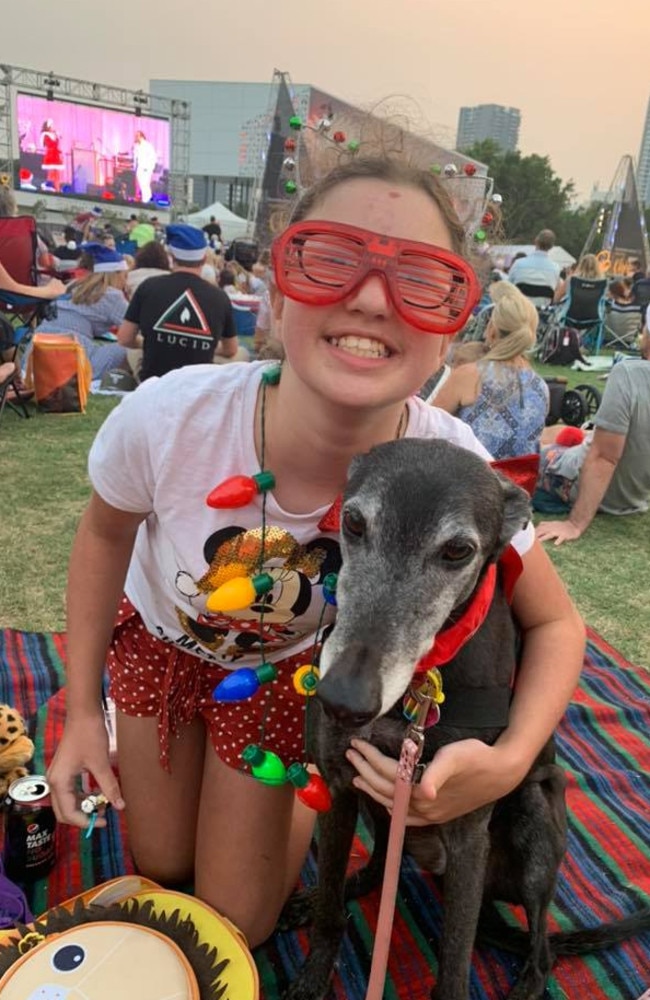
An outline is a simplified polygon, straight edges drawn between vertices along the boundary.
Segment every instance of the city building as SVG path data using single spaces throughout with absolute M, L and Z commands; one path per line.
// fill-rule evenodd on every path
M 647 208 L 650 207 L 650 100 L 649 98 L 647 109 L 638 162 L 637 175 L 639 198 L 642 205 Z
M 514 151 L 518 144 L 521 115 L 519 109 L 492 104 L 485 104 L 472 107 L 460 107 L 456 146 L 458 150 L 467 149 L 477 142 L 489 139 L 495 142 L 505 151 Z

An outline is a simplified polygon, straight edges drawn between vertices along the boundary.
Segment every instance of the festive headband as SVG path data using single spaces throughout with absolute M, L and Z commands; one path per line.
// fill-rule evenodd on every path
M 467 161 L 460 168 L 454 161 L 443 164 L 435 162 L 429 166 L 430 172 L 444 181 L 458 216 L 479 252 L 486 252 L 489 246 L 489 234 L 498 222 L 503 196 L 493 192 L 493 179 L 488 176 L 479 175 L 477 165 L 471 161 Z M 280 182 L 284 196 L 290 198 L 299 198 L 307 186 L 301 182 L 300 161 L 304 143 L 300 141 L 302 133 L 308 132 L 316 136 L 322 144 L 354 156 L 363 151 L 364 145 L 359 139 L 350 139 L 342 129 L 333 128 L 333 114 L 320 119 L 313 125 L 303 120 L 299 114 L 293 114 L 288 121 L 289 130 L 294 133 L 284 140 L 284 154 Z M 477 193 L 479 183 L 483 188 Z

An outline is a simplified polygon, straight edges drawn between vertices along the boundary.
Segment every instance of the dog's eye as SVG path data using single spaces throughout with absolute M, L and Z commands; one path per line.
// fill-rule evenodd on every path
M 443 562 L 452 563 L 458 563 L 466 560 L 474 553 L 474 549 L 471 544 L 463 542 L 452 542 L 445 543 L 441 550 L 441 557 Z
M 342 526 L 345 533 L 357 537 L 362 537 L 365 532 L 365 520 L 358 512 L 349 510 L 343 511 Z

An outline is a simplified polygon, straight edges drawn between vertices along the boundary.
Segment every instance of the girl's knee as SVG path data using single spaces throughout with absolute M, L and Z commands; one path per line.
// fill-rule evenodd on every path
M 159 857 L 146 850 L 132 850 L 133 860 L 138 874 L 164 887 L 172 888 L 192 882 L 194 876 L 193 861 L 185 862 L 176 858 L 170 858 L 163 855 Z

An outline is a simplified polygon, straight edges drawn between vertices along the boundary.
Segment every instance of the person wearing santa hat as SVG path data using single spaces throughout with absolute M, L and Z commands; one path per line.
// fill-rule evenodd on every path
M 85 277 L 68 285 L 65 295 L 57 301 L 57 317 L 42 322 L 37 329 L 38 333 L 66 333 L 74 335 L 76 340 L 83 346 L 91 363 L 93 379 L 101 379 L 108 371 L 121 370 L 130 372 L 126 350 L 115 342 L 115 330 L 123 320 L 127 307 L 127 301 L 124 293 L 127 265 L 122 255 L 100 243 L 90 242 L 81 245 L 82 262 L 91 271 Z

